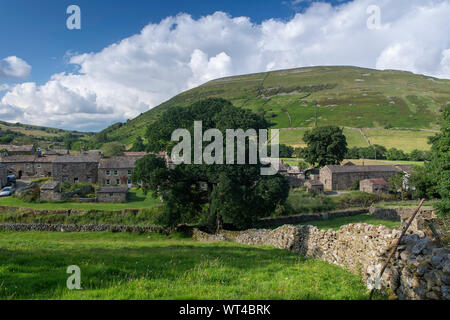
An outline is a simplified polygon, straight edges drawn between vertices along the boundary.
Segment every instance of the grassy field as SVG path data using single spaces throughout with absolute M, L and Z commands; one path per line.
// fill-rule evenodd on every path
M 232 243 L 199 243 L 181 236 L 141 235 L 122 233 L 90 233 L 0 232 L 0 299 L 301 299 L 368 299 L 368 292 L 359 276 L 351 274 L 340 267 L 320 261 L 305 258 L 287 251 L 268 247 L 253 247 Z M 69 275 L 66 271 L 72 264 L 81 268 L 81 290 L 68 290 L 65 285 Z
M 402 225 L 400 222 L 384 220 L 374 218 L 370 215 L 366 214 L 359 215 L 346 217 L 333 218 L 333 219 L 317 221 L 308 222 L 297 224 L 300 225 L 312 225 L 318 227 L 319 229 L 326 230 L 330 229 L 337 230 L 341 227 L 348 224 L 364 223 L 368 224 L 377 225 L 383 225 L 389 228 L 398 228 Z
M 72 202 L 50 203 L 27 203 L 15 197 L 8 197 L 0 198 L 0 206 L 19 207 L 36 209 L 47 210 L 69 209 L 92 210 L 103 210 L 110 211 L 128 209 L 138 209 L 151 208 L 162 203 L 157 199 L 152 198 L 150 194 L 146 195 L 140 190 L 130 189 L 128 196 L 128 203 L 80 203 Z
M 371 143 L 381 145 L 387 148 L 396 148 L 402 150 L 406 152 L 410 152 L 415 149 L 422 150 L 428 150 L 432 147 L 428 143 L 428 138 L 437 134 L 433 132 L 423 131 L 397 130 L 375 129 L 364 129 L 363 131 Z

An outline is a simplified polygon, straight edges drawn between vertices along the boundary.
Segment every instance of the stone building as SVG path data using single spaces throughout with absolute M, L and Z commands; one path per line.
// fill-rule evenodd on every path
M 360 180 L 382 178 L 387 180 L 400 170 L 394 166 L 390 165 L 382 165 L 360 166 L 355 165 L 351 166 L 344 166 L 330 165 L 320 169 L 320 180 L 328 190 L 343 190 L 351 188 L 355 181 Z
M 31 178 L 35 177 L 35 171 L 34 164 L 37 157 L 36 155 L 15 155 L 11 156 L 1 157 L 0 161 L 7 166 L 8 174 L 14 174 L 17 179 L 27 178 Z
M 47 150 L 43 153 L 47 156 L 58 156 L 69 155 L 70 153 L 70 151 L 66 149 L 55 149 L 53 150 Z
M 40 200 L 45 201 L 59 201 L 63 200 L 62 197 L 62 193 L 60 193 L 60 184 L 57 182 L 48 182 L 46 183 L 40 187 Z
M 307 192 L 312 193 L 310 192 L 319 193 L 323 193 L 324 191 L 324 186 L 322 182 L 317 180 L 307 180 L 304 185 L 306 186 L 307 190 Z
M 57 156 L 48 155 L 40 157 L 36 157 L 34 163 L 33 162 L 34 170 L 34 176 L 39 178 L 42 177 L 52 177 L 53 175 L 53 162 L 56 158 Z
M 59 156 L 54 159 L 52 163 L 53 175 L 53 180 L 63 183 L 65 182 L 76 183 L 97 183 L 98 179 L 98 167 L 99 161 L 94 158 L 86 156 Z
M 98 170 L 98 184 L 107 186 L 112 185 L 112 186 L 121 185 L 127 186 L 127 185 L 131 184 L 131 174 L 135 167 L 135 163 L 138 157 L 134 157 L 118 156 L 119 157 L 105 158 L 100 160 Z
M 37 154 L 36 146 L 32 145 L 25 145 L 21 146 L 11 145 L 0 145 L 0 150 L 6 150 L 8 155 L 10 156 L 21 155 L 33 155 Z
M 377 179 L 367 179 L 360 181 L 360 191 L 370 193 L 387 193 L 389 190 L 389 185 L 387 181 L 381 178 Z
M 127 199 L 127 195 L 128 189 L 127 187 L 119 186 L 116 186 L 112 187 L 103 187 L 98 189 L 97 194 L 97 202 L 118 203 L 125 203 Z
M 7 183 L 7 175 L 8 177 L 7 168 L 5 164 L 0 163 L 0 188 L 3 188 Z

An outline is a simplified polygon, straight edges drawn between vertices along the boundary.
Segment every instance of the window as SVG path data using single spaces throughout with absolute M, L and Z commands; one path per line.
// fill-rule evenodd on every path
M 74 178 L 74 182 L 75 184 L 79 182 L 79 179 L 78 178 Z
M 89 175 L 87 178 L 88 183 L 92 183 L 92 179 Z
M 62 179 L 63 182 L 67 182 L 68 181 L 68 177 L 67 176 L 63 176 Z
M 118 170 L 114 170 L 114 175 L 117 176 L 118 174 Z
M 41 164 L 37 164 L 37 168 L 41 169 L 39 168 L 41 168 Z
M 110 180 L 108 180 L 110 179 L 106 180 L 106 185 L 110 185 Z
M 127 181 L 127 184 L 131 185 L 129 184 L 131 184 L 131 180 L 129 178 Z
M 132 174 L 132 170 L 128 170 L 127 172 L 129 176 L 130 175 Z
M 28 169 L 30 168 L 30 164 L 28 162 L 26 165 L 27 170 Z
M 106 176 L 110 176 L 111 174 L 110 170 L 106 170 Z
M 109 196 L 111 199 L 113 197 L 113 193 L 110 193 Z
M 120 182 L 120 179 L 116 179 L 116 184 L 118 185 L 122 184 Z

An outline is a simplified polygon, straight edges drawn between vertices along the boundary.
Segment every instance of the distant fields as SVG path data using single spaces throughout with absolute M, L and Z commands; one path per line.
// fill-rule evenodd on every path
M 346 300 L 367 299 L 369 294 L 361 278 L 337 266 L 271 247 L 249 246 L 229 242 L 201 243 L 176 235 L 171 236 L 104 232 L 95 233 L 0 232 L 0 299 L 10 300 L 21 299 L 174 299 L 234 299 L 238 300 L 247 299 L 263 300 L 270 299 L 314 300 L 338 299 Z M 66 271 L 70 265 L 80 266 L 82 290 L 68 290 L 65 284 L 69 276 Z

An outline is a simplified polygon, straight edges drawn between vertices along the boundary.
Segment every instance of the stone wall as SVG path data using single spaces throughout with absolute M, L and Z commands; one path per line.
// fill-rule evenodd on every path
M 321 230 L 312 226 L 296 226 L 286 225 L 274 230 L 256 229 L 239 232 L 224 231 L 216 235 L 210 235 L 195 229 L 192 236 L 199 241 L 221 241 L 226 240 L 251 245 L 269 245 L 332 263 L 341 266 L 354 273 L 360 273 L 369 289 L 375 287 L 389 291 L 401 299 L 450 299 L 450 248 L 438 248 L 429 238 L 421 238 L 415 234 L 410 234 L 405 237 L 383 276 L 381 280 L 377 281 L 377 275 L 386 259 L 392 245 L 400 235 L 400 231 L 390 229 L 386 227 L 363 224 L 351 224 L 341 227 L 339 231 L 327 230 Z
M 39 231 L 62 232 L 98 232 L 102 231 L 123 232 L 153 233 L 168 233 L 163 228 L 159 227 L 152 226 L 146 227 L 134 226 L 112 225 L 76 225 L 46 224 L 0 224 L 0 230 L 15 231 Z
M 356 215 L 368 213 L 368 209 L 356 209 L 352 210 L 349 210 L 318 214 L 301 215 L 278 217 L 272 218 L 274 217 L 263 218 L 259 220 L 257 224 L 261 227 L 278 226 L 286 224 L 296 224 L 304 222 L 324 220 L 335 218 L 344 217 L 354 216 Z

